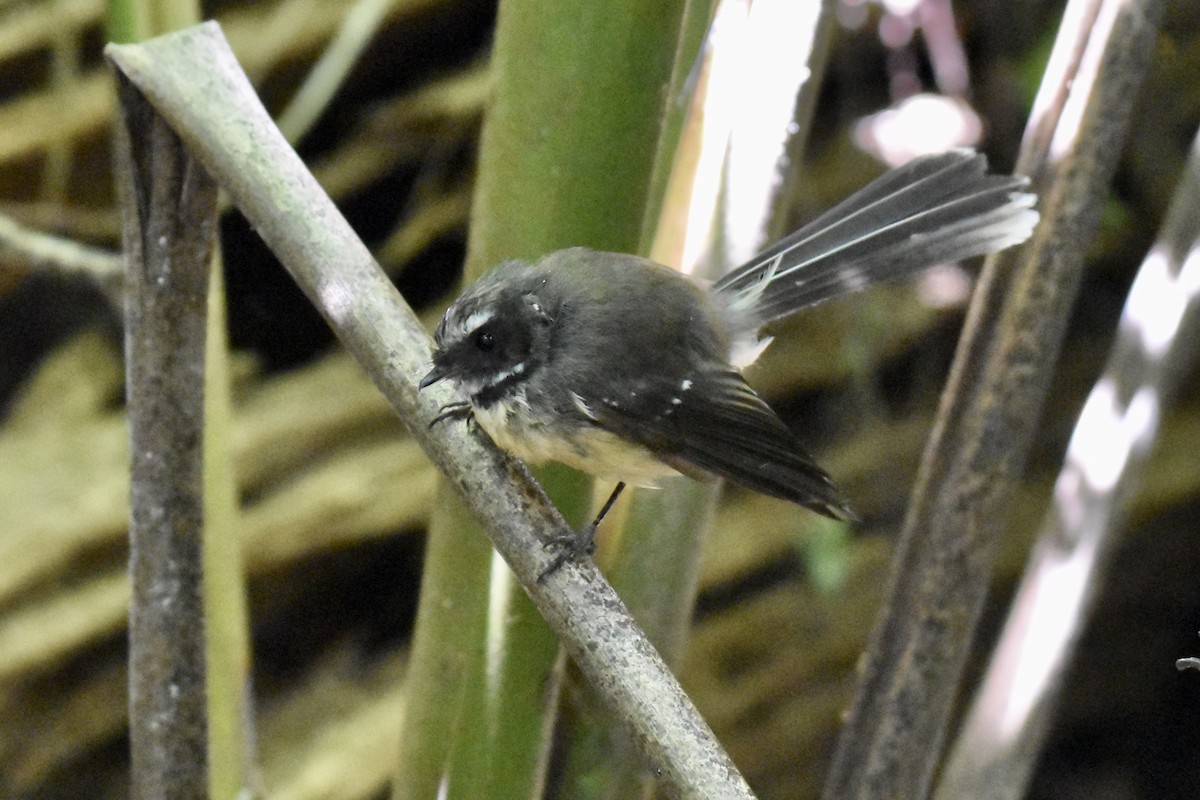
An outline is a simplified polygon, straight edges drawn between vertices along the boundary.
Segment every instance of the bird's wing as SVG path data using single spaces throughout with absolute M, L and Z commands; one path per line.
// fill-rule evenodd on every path
M 660 460 L 685 473 L 700 471 L 712 473 L 754 490 L 791 501 L 838 520 L 854 517 L 828 475 L 799 445 L 791 432 L 737 372 L 723 368 L 695 371 L 690 377 L 678 381 L 649 376 L 635 383 L 633 390 L 618 396 L 587 398 L 592 418 L 604 429 L 651 450 Z

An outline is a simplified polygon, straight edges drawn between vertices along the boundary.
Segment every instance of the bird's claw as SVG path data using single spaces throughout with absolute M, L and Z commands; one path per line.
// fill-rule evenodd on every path
M 583 556 L 590 556 L 594 554 L 596 527 L 595 523 L 586 525 L 570 534 L 553 537 L 542 544 L 545 550 L 557 550 L 547 567 L 542 570 L 537 579 L 538 583 L 542 583 L 544 579 L 556 572 L 567 562 Z
M 461 401 L 447 404 L 441 407 L 438 414 L 428 423 L 428 428 L 431 429 L 441 422 L 448 420 L 466 420 L 469 424 L 474 418 L 473 408 L 469 402 Z

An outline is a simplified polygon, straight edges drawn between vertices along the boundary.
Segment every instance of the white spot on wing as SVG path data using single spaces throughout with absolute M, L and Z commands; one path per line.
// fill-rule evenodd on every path
M 846 267 L 838 272 L 838 279 L 845 288 L 848 293 L 855 293 L 867 288 L 870 284 L 870 280 L 861 270 L 851 267 Z M 802 281 L 797 281 L 798 286 Z
M 595 417 L 585 400 L 578 394 L 574 392 L 571 392 L 571 397 L 574 405 L 582 414 L 590 419 L 595 420 Z

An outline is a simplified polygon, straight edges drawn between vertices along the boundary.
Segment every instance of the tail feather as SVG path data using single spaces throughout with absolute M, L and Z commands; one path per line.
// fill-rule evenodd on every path
M 1026 240 L 1039 217 L 1032 207 L 1037 198 L 1021 191 L 1027 181 L 1022 177 L 986 174 L 986 158 L 971 151 L 960 150 L 922 158 L 889 172 L 717 282 L 712 292 L 725 296 L 738 317 L 757 327 L 807 307 L 879 282 L 901 278 L 936 264 L 988 253 Z

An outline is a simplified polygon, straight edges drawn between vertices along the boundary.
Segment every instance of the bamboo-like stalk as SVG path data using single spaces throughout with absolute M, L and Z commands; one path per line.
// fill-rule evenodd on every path
M 251 784 L 253 772 L 253 723 L 248 686 L 251 659 L 239 520 L 240 513 L 229 437 L 232 417 L 222 260 L 210 245 L 204 340 L 202 436 L 202 544 L 203 608 L 201 618 L 195 621 L 205 633 L 204 661 L 207 744 L 208 791 L 217 798 L 237 796 Z M 197 0 L 109 0 L 109 33 L 114 42 L 132 42 L 199 22 L 202 13 Z
M 216 217 L 216 186 L 164 122 L 127 83 L 120 84 L 123 119 L 122 197 L 126 216 L 127 302 L 126 333 L 127 381 L 132 467 L 131 486 L 130 728 L 133 796 L 137 798 L 208 798 L 208 744 L 203 581 L 203 447 L 206 299 Z
M 974 299 L 905 523 L 887 603 L 868 652 L 858 693 L 838 746 L 824 794 L 826 800 L 926 797 L 946 738 L 946 729 L 973 631 L 982 607 L 994 556 L 1009 517 L 1009 506 L 1029 450 L 1082 270 L 1085 243 L 1093 237 L 1129 121 L 1132 97 L 1146 74 L 1164 4 L 1161 0 L 1077 0 L 1068 8 L 1016 169 L 1032 177 L 1044 219 L 1028 245 L 988 259 Z
M 498 550 L 592 684 L 630 726 L 644 752 L 671 791 L 683 798 L 749 798 L 748 787 L 607 583 L 586 558 L 570 562 L 539 583 L 538 578 L 552 558 L 541 544 L 567 532 L 561 517 L 519 464 L 495 451 L 478 432 L 450 425 L 432 433 L 427 426 L 450 395 L 448 391 L 417 392 L 416 382 L 430 361 L 429 341 L 420 324 L 269 119 L 214 23 L 137 46 L 109 46 L 108 56 L 145 95 L 213 173 L 406 421 L 415 437 L 486 526 Z

